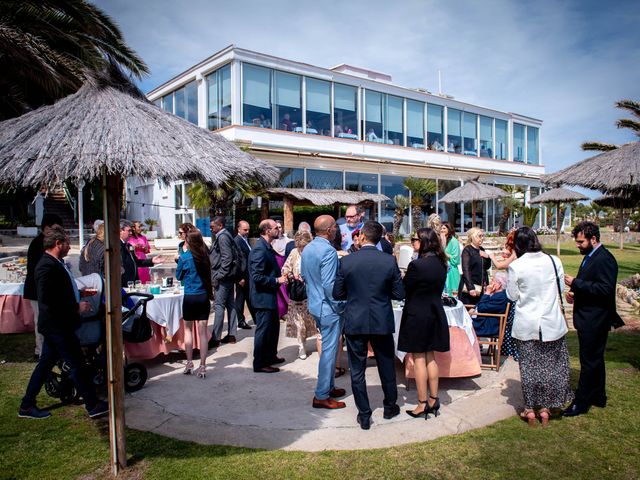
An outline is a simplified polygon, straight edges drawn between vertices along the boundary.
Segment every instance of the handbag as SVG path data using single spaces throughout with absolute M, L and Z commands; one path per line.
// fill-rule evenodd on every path
M 290 300 L 299 302 L 303 301 L 307 299 L 306 287 L 304 281 L 293 278 L 292 277 L 287 285 L 287 292 Z
M 562 315 L 565 321 L 565 323 L 568 329 L 568 322 L 566 318 L 566 315 L 564 307 L 563 298 L 562 298 L 560 282 L 556 265 L 551 256 L 551 255 L 547 254 L 549 257 L 552 263 L 554 269 L 557 289 L 559 297 L 559 302 L 562 313 Z
M 456 298 L 448 296 L 444 296 L 440 298 L 442 298 L 442 302 L 443 306 L 448 307 L 454 307 L 458 304 Z
M 482 285 L 476 284 L 474 284 L 474 289 L 479 295 L 482 291 Z M 463 287 L 462 292 L 467 293 L 469 293 L 468 289 L 465 282 L 463 285 Z

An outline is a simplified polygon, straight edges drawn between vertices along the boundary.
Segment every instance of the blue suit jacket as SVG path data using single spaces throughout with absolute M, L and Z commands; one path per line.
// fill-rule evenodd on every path
M 338 265 L 338 254 L 328 240 L 317 236 L 312 242 L 305 246 L 301 259 L 301 273 L 306 285 L 309 312 L 315 317 L 319 318 L 330 313 L 338 315 L 342 312 L 342 303 L 335 300 L 332 293 Z
M 276 260 L 272 246 L 260 237 L 251 251 L 249 255 L 249 271 L 250 299 L 253 307 L 259 309 L 277 309 L 277 292 L 280 286 L 276 279 L 281 276 L 281 271 Z
M 391 300 L 401 300 L 406 296 L 400 273 L 394 257 L 378 250 L 373 246 L 364 246 L 360 250 L 341 259 L 332 295 L 337 299 L 346 299 L 344 332 L 349 335 L 392 334 L 395 329 L 395 323 Z

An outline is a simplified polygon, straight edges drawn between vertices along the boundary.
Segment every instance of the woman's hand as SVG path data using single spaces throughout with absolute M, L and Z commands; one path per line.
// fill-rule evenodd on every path
M 479 253 L 482 258 L 490 258 L 490 256 L 486 251 L 482 250 L 480 250 Z

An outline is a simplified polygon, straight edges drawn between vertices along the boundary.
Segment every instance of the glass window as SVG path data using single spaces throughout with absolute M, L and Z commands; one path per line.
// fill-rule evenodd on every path
M 477 115 L 469 112 L 463 112 L 463 153 L 466 155 L 470 155 L 477 156 Z
M 383 98 L 383 94 L 377 92 L 366 90 L 365 111 L 366 119 L 365 126 L 365 140 L 378 143 L 384 143 L 382 119 L 383 109 L 382 104 Z
M 231 124 L 231 71 L 230 66 L 226 66 L 206 76 L 207 86 L 207 103 L 208 129 L 213 130 L 227 126 Z
M 302 132 L 301 86 L 301 76 L 275 71 L 275 98 L 276 128 L 280 130 Z
M 271 76 L 271 70 L 266 68 L 245 64 L 243 64 L 243 125 L 255 126 L 265 128 L 272 128 Z
M 306 78 L 306 134 L 315 134 L 329 136 L 331 135 L 330 88 L 330 83 L 325 81 L 310 78 Z
M 184 192 L 183 184 L 175 184 L 174 187 L 174 202 L 175 208 L 181 208 L 183 205 L 183 190 Z
M 160 108 L 161 108 L 162 104 L 162 100 L 163 99 L 159 98 L 157 99 L 152 103 L 156 106 Z
M 336 189 L 340 190 L 343 189 L 343 173 L 339 171 L 319 170 L 307 169 L 307 189 Z
M 456 231 L 460 232 L 460 204 L 456 203 L 448 203 L 438 202 L 438 213 L 443 222 L 449 222 Z M 442 198 L 447 193 L 460 186 L 460 181 L 442 180 L 437 180 L 438 190 L 438 198 Z
M 403 132 L 403 100 L 402 98 L 389 95 L 385 95 L 386 100 L 385 131 L 385 142 L 389 144 L 400 145 L 404 145 Z
M 462 112 L 458 110 L 449 108 L 447 112 L 448 117 L 447 126 L 447 133 L 448 137 L 447 142 L 447 151 L 451 153 L 461 153 L 462 149 L 462 131 L 461 127 L 462 117 Z
M 444 139 L 443 135 L 444 131 L 444 124 L 443 107 L 439 105 L 427 104 L 427 139 L 428 145 L 431 150 L 444 151 Z
M 334 136 L 341 138 L 345 138 L 358 139 L 358 133 L 357 88 L 339 84 L 334 84 Z
M 495 119 L 495 146 L 496 150 L 494 158 L 501 160 L 506 160 L 508 157 L 508 122 L 504 120 Z
M 168 112 L 173 113 L 173 93 L 171 93 L 163 97 L 163 106 L 164 110 Z
M 280 173 L 278 185 L 284 188 L 304 188 L 304 170 L 301 168 L 297 168 L 279 167 Z
M 378 194 L 378 175 L 374 174 L 347 172 L 345 174 L 345 190 L 364 192 Z
M 185 95 L 185 108 L 186 110 L 184 118 L 190 122 L 197 125 L 198 123 L 198 99 L 197 86 L 196 81 L 192 81 L 184 87 Z
M 539 128 L 527 126 L 527 163 L 529 164 L 538 165 L 539 161 L 539 147 L 538 143 L 539 135 Z
M 519 162 L 524 162 L 525 129 L 524 125 L 513 123 L 513 160 Z
M 484 116 L 480 116 L 480 156 L 486 158 L 493 158 L 493 119 L 489 117 Z
M 393 225 L 395 209 L 394 197 L 397 195 L 409 196 L 409 192 L 403 184 L 405 177 L 385 175 L 380 175 L 381 189 L 381 193 L 391 199 L 382 203 L 379 222 L 385 225 L 388 232 L 393 232 Z M 409 233 L 408 229 L 409 209 L 406 209 L 399 231 L 400 234 L 405 235 Z
M 175 109 L 174 111 L 175 115 L 185 119 L 186 106 L 185 103 L 185 92 L 183 88 L 175 91 L 174 96 Z
M 412 100 L 407 100 L 406 107 L 407 105 L 407 145 L 416 148 L 424 148 L 424 103 Z

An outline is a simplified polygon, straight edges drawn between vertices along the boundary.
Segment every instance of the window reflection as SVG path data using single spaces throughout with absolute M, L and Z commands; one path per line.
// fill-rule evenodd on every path
M 463 117 L 463 154 L 468 155 L 477 156 L 477 115 L 468 112 L 464 112 Z
M 439 105 L 429 104 L 427 106 L 427 140 L 429 147 L 429 149 L 439 151 L 444 151 L 444 120 L 443 107 Z
M 243 64 L 243 125 L 254 126 L 264 128 L 272 128 L 271 76 L 271 72 L 269 69 L 252 65 Z
M 386 175 L 380 175 L 381 189 L 381 193 L 391 199 L 390 200 L 382 203 L 379 222 L 383 224 L 389 232 L 393 232 L 393 223 L 395 208 L 394 197 L 397 195 L 403 195 L 408 197 L 409 193 L 403 183 L 405 178 L 405 177 Z M 407 209 L 405 213 L 400 229 L 400 234 L 405 235 L 409 233 L 408 228 L 409 213 Z
M 345 172 L 345 190 L 364 192 L 378 194 L 378 175 L 376 174 Z
M 357 126 L 358 122 L 357 105 L 357 88 L 339 84 L 334 84 L 334 136 L 340 138 L 358 139 L 358 130 Z
M 480 116 L 480 157 L 489 158 L 493 158 L 493 122 L 492 118 L 484 116 Z
M 329 82 L 314 79 L 310 78 L 306 78 L 306 133 L 311 134 L 331 136 L 330 95 L 331 88 Z
M 284 188 L 304 188 L 304 169 L 300 168 L 279 167 L 280 173 L 278 185 Z
M 312 169 L 307 169 L 307 189 L 343 189 L 343 172 L 341 171 L 318 170 Z
M 517 162 L 524 162 L 524 156 L 525 134 L 525 127 L 526 126 L 514 123 L 513 126 L 513 160 Z
M 448 222 L 453 226 L 456 231 L 460 231 L 460 205 L 456 203 L 448 203 L 438 202 L 438 213 L 443 222 Z M 441 198 L 447 193 L 460 186 L 460 181 L 444 180 L 437 180 L 438 190 L 438 197 Z
M 171 93 L 163 97 L 163 109 L 168 112 L 173 113 L 173 93 Z
M 424 148 L 424 103 L 412 100 L 407 100 L 406 104 L 407 110 L 407 146 L 415 148 Z
M 280 130 L 302 132 L 301 86 L 301 77 L 297 75 L 276 71 L 275 74 L 275 98 L 276 128 Z
M 213 130 L 227 126 L 231 124 L 231 69 L 228 65 L 210 74 L 206 77 L 207 85 L 207 119 L 209 129 Z
M 402 98 L 389 95 L 385 95 L 386 99 L 385 132 L 385 141 L 387 144 L 400 145 L 404 145 L 403 132 L 403 100 Z
M 539 133 L 539 129 L 534 127 L 528 126 L 527 129 L 527 163 L 529 164 L 538 165 L 539 161 L 539 147 L 538 143 Z
M 365 93 L 365 140 L 371 142 L 380 143 L 384 143 L 382 119 L 383 111 L 383 107 L 382 102 L 383 98 L 383 94 L 376 92 L 367 90 Z
M 508 122 L 504 120 L 495 119 L 495 141 L 496 147 L 495 158 L 501 160 L 506 160 L 508 157 Z
M 447 112 L 448 119 L 447 124 L 447 151 L 451 153 L 461 153 L 462 149 L 462 138 L 461 133 L 462 112 L 458 110 L 449 108 Z

